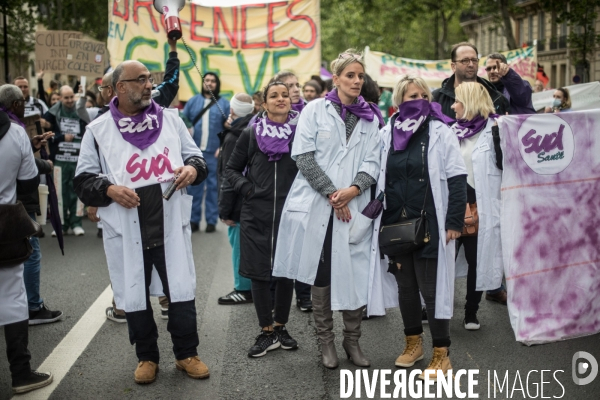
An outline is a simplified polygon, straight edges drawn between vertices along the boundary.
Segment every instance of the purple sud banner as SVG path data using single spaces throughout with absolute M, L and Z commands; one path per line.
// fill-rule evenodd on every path
M 505 273 L 507 284 L 510 320 L 517 340 L 528 345 L 556 341 L 600 332 L 600 109 L 578 112 L 521 116 L 503 116 L 500 121 L 500 132 L 504 154 L 501 227 Z

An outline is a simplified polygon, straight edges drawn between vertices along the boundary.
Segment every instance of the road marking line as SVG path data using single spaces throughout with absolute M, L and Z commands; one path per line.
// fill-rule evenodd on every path
M 111 303 L 112 299 L 112 290 L 109 284 L 76 324 L 63 339 L 54 349 L 52 353 L 47 357 L 37 370 L 41 372 L 49 372 L 53 374 L 53 380 L 52 384 L 44 388 L 40 389 L 18 396 L 19 400 L 47 400 L 84 351 L 100 329 L 106 320 L 105 311 L 106 305 Z

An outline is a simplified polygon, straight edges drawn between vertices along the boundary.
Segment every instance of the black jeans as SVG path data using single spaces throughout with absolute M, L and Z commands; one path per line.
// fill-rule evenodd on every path
M 158 335 L 157 327 L 154 318 L 149 296 L 149 288 L 153 265 L 156 269 L 162 282 L 163 291 L 169 302 L 167 329 L 171 335 L 175 357 L 180 360 L 197 355 L 198 339 L 195 300 L 180 302 L 171 302 L 166 266 L 164 246 L 143 250 L 146 293 L 146 310 L 134 312 L 126 312 L 126 318 L 128 323 L 130 342 L 136 345 L 136 351 L 139 361 L 148 361 L 159 362 L 159 351 L 157 343 Z
M 4 326 L 7 358 L 8 358 L 13 383 L 20 378 L 26 377 L 31 373 L 30 362 L 31 356 L 28 350 L 28 336 L 29 320 L 25 320 L 20 322 L 9 324 Z
M 272 277 L 270 282 L 252 279 L 251 281 L 252 287 L 252 296 L 259 322 L 261 328 L 272 326 L 274 321 L 281 324 L 286 324 L 288 321 L 293 294 L 294 281 L 288 278 Z M 273 282 L 275 289 L 274 303 L 275 313 L 274 317 L 272 312 L 273 306 L 273 301 L 270 287 Z
M 433 341 L 433 347 L 447 347 L 451 344 L 449 332 L 449 319 L 435 319 L 436 280 L 437 276 L 437 258 L 416 258 L 416 251 L 410 254 L 396 257 L 396 262 L 401 264 L 401 268 L 394 271 L 399 290 L 399 300 L 401 313 L 404 325 L 404 333 L 408 336 L 423 334 L 421 303 L 419 291 L 423 297 L 425 301 L 430 329 Z
M 333 211 L 329 220 L 325 238 L 321 255 L 318 266 L 317 272 L 314 283 L 314 286 L 319 287 L 326 287 L 331 285 L 331 261 L 332 243 L 333 221 Z
M 477 269 L 477 236 L 464 236 L 466 237 L 461 237 L 456 241 L 457 245 L 457 254 L 462 244 L 464 247 L 465 257 L 468 264 L 467 285 L 467 289 L 465 310 L 474 312 L 478 311 L 480 301 L 482 297 L 483 291 L 476 291 Z

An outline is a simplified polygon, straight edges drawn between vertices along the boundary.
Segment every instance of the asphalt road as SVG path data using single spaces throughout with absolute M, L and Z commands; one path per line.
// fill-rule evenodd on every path
M 210 379 L 197 381 L 176 370 L 165 321 L 159 318 L 158 306 L 154 308 L 160 335 L 161 367 L 156 383 L 142 386 L 134 384 L 133 375 L 137 362 L 134 350 L 128 340 L 127 326 L 103 319 L 99 329 L 60 382 L 42 394 L 21 395 L 14 398 L 93 399 L 339 399 L 341 369 L 357 370 L 346 358 L 341 347 L 342 323 L 340 313 L 335 314 L 336 343 L 340 360 L 340 369 L 331 371 L 322 367 L 311 313 L 301 313 L 293 304 L 288 329 L 301 347 L 296 351 L 277 350 L 260 359 L 249 359 L 246 354 L 259 330 L 253 305 L 217 306 L 217 298 L 232 290 L 230 251 L 225 226 L 220 224 L 215 234 L 193 233 L 194 257 L 197 275 L 197 316 L 200 339 L 199 355 L 210 368 Z M 600 376 L 586 386 L 575 386 L 571 377 L 572 356 L 578 351 L 586 351 L 600 360 L 600 334 L 551 344 L 528 347 L 516 342 L 509 321 L 506 307 L 483 300 L 479 314 L 482 330 L 470 333 L 461 326 L 466 280 L 458 280 L 456 286 L 455 317 L 451 322 L 451 359 L 454 369 L 478 369 L 476 392 L 482 398 L 562 398 L 570 400 L 600 399 Z M 65 257 L 61 255 L 55 240 L 49 236 L 50 226 L 45 227 L 47 237 L 41 240 L 43 258 L 41 288 L 42 295 L 49 307 L 64 311 L 64 319 L 56 323 L 30 327 L 30 348 L 33 368 L 40 366 L 72 329 L 107 287 L 109 282 L 102 242 L 95 236 L 96 228 L 90 221 L 84 219 L 85 237 L 68 236 L 65 240 Z M 403 327 L 399 311 L 395 308 L 385 317 L 364 321 L 361 347 L 373 363 L 369 371 L 371 378 L 377 369 L 395 372 L 394 361 L 403 349 Z M 0 400 L 11 398 L 10 375 L 6 358 L 0 355 Z M 431 340 L 426 326 L 426 357 L 414 367 L 425 368 L 431 356 Z M 493 392 L 494 370 L 502 382 L 508 370 L 508 380 L 502 392 Z M 61 348 L 53 356 L 59 366 L 67 357 L 68 349 Z M 5 354 L 4 332 L 0 329 L 0 354 Z M 540 392 L 541 370 L 551 370 L 544 375 L 543 393 Z M 372 398 L 383 398 L 379 384 Z M 387 393 L 393 393 L 394 379 L 388 375 L 391 383 Z M 467 380 L 463 377 L 460 388 L 466 392 Z M 363 385 L 360 398 L 368 398 Z M 406 398 L 421 398 L 407 393 Z M 100 315 L 110 302 L 102 305 Z

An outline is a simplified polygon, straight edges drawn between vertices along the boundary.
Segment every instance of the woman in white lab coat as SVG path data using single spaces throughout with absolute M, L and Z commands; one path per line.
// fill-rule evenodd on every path
M 371 363 L 363 354 L 358 344 L 363 308 L 367 302 L 369 258 L 372 220 L 360 214 L 370 200 L 370 188 L 377 180 L 379 168 L 379 145 L 378 120 L 371 105 L 359 96 L 364 79 L 364 64 L 361 56 L 350 50 L 341 54 L 331 65 L 336 89 L 323 98 L 308 103 L 301 113 L 291 156 L 296 160 L 299 171 L 288 196 L 282 215 L 273 275 L 295 279 L 312 285 L 313 313 L 322 350 L 323 364 L 329 368 L 336 368 L 339 364 L 333 341 L 333 310 L 342 310 L 345 325 L 343 347 L 348 357 L 358 366 L 367 367 Z
M 478 82 L 465 82 L 455 88 L 456 100 L 452 107 L 456 114 L 457 121 L 452 128 L 459 138 L 461 152 L 468 172 L 467 183 L 467 200 L 469 204 L 476 204 L 479 218 L 478 232 L 472 236 L 463 236 L 457 240 L 457 249 L 464 246 L 464 253 L 461 252 L 457 261 L 457 268 L 466 261 L 468 265 L 466 303 L 463 324 L 466 330 L 478 330 L 480 326 L 477 313 L 483 290 L 492 290 L 501 286 L 503 273 L 502 254 L 500 235 L 501 165 L 502 156 L 499 144 L 498 128 L 495 122 L 494 106 L 486 89 Z M 493 131 L 496 132 L 498 147 L 494 147 Z
M 432 94 L 422 78 L 407 76 L 399 81 L 394 90 L 392 102 L 400 108 L 381 132 L 382 148 L 380 174 L 376 191 L 385 191 L 385 209 L 375 223 L 375 229 L 379 230 L 379 226 L 394 224 L 400 221 L 419 217 L 424 204 L 430 240 L 422 247 L 411 253 L 399 255 L 380 261 L 377 238 L 373 237 L 370 279 L 369 314 L 382 315 L 385 309 L 399 302 L 406 336 L 406 346 L 404 352 L 396 359 L 395 366 L 410 367 L 424 358 L 420 291 L 425 301 L 434 350 L 432 359 L 424 374 L 432 374 L 430 379 L 435 380 L 437 370 L 443 370 L 444 376 L 451 367 L 447 349 L 450 345 L 449 320 L 452 316 L 454 288 L 454 275 L 455 239 L 459 238 L 462 229 L 466 202 L 466 168 L 462 159 L 456 137 L 446 124 L 447 118 L 441 112 L 439 104 L 430 102 Z M 393 292 L 390 276 L 387 271 L 395 276 L 396 286 Z

